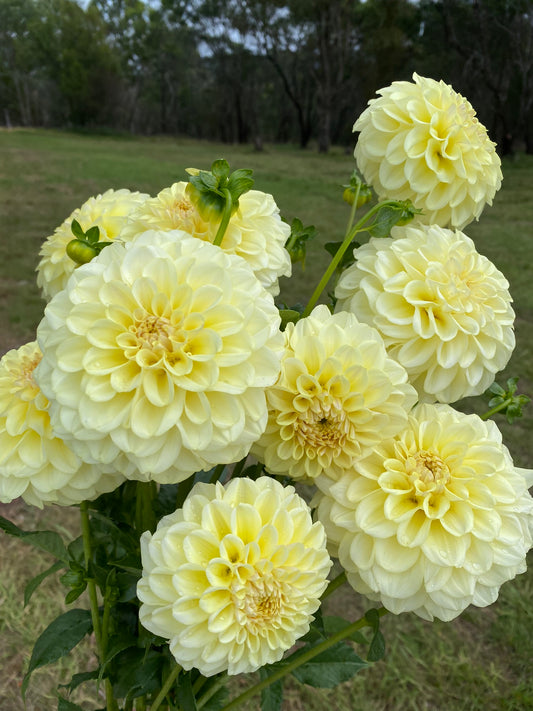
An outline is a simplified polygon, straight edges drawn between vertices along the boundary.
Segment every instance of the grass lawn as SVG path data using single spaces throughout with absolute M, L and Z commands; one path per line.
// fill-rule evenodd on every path
M 176 180 L 186 179 L 186 167 L 208 168 L 215 158 L 226 157 L 233 168 L 253 168 L 257 188 L 273 194 L 286 220 L 296 217 L 317 227 L 320 236 L 308 255 L 305 274 L 297 264 L 294 277 L 282 285 L 282 298 L 289 303 L 306 301 L 329 259 L 321 244 L 342 239 L 349 209 L 341 200 L 342 188 L 354 166 L 353 158 L 338 149 L 325 156 L 286 147 L 267 147 L 264 153 L 254 153 L 250 148 L 194 142 L 186 140 L 112 138 L 27 130 L 0 131 L 0 352 L 33 339 L 43 308 L 33 275 L 41 242 L 77 207 L 89 197 L 112 187 L 145 191 L 153 195 Z M 283 711 L 523 711 L 533 707 L 533 680 L 529 671 L 533 652 L 533 568 L 503 588 L 498 603 L 486 609 L 471 609 L 455 622 L 428 624 L 411 615 L 385 617 L 382 624 L 388 648 L 385 660 L 333 691 L 313 689 L 289 682 Z M 504 163 L 504 184 L 492 208 L 486 210 L 480 222 L 465 229 L 482 253 L 489 257 L 509 278 L 517 315 L 517 349 L 500 382 L 512 375 L 521 375 L 520 390 L 533 396 L 533 205 L 530 198 L 533 181 L 533 156 L 518 155 Z M 23 609 L 23 586 L 32 575 L 48 566 L 44 559 L 3 535 L 0 539 L 0 669 L 0 708 L 4 711 L 23 710 L 19 687 L 34 638 L 62 608 L 62 592 L 54 579 L 36 593 L 27 608 Z M 67 658 L 57 672 L 44 669 L 34 674 L 28 695 L 28 710 L 51 711 L 58 706 L 53 691 L 58 678 L 66 683 L 75 665 Z M 76 528 L 76 512 L 38 511 L 14 504 L 0 507 L 0 513 L 29 529 L 42 520 L 41 526 Z M 524 418 L 511 427 L 498 420 L 517 465 L 533 466 L 533 405 Z M 364 610 L 364 602 L 345 585 L 328 601 L 330 611 L 355 620 Z M 462 403 L 464 410 L 486 410 L 481 397 Z M 77 701 L 88 710 L 95 708 L 88 689 Z M 89 646 L 79 653 L 90 662 L 92 651 Z M 256 711 L 259 707 L 257 699 L 243 710 Z

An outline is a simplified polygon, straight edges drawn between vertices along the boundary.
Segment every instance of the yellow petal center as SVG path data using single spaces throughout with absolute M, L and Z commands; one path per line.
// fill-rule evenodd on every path
M 417 494 L 441 493 L 451 478 L 450 470 L 444 461 L 436 453 L 424 450 L 420 450 L 414 455 L 409 457 L 406 461 L 406 470 L 410 480 L 416 490 Z

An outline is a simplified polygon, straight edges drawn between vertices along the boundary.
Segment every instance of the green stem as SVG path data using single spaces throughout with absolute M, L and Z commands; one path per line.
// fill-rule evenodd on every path
M 89 565 L 92 557 L 91 548 L 90 524 L 88 510 L 88 504 L 86 500 L 80 504 L 82 537 L 83 543 L 85 565 L 87 572 L 87 583 L 90 605 L 91 616 L 95 638 L 97 646 L 100 663 L 103 663 L 105 656 L 105 648 L 107 645 L 107 625 L 109 617 L 109 610 L 106 617 L 105 606 L 104 609 L 104 615 L 105 631 L 103 636 L 100 620 L 96 586 L 94 579 L 89 576 Z M 114 699 L 112 685 L 109 679 L 105 679 L 105 683 L 106 705 L 107 711 L 118 711 L 118 706 L 116 700 Z
M 158 695 L 151 706 L 149 711 L 157 711 L 161 704 L 164 700 L 172 686 L 182 669 L 181 665 L 176 665 L 170 673 L 165 682 Z
M 346 582 L 346 574 L 344 571 L 337 576 L 337 577 L 330 581 L 328 586 L 320 598 L 322 602 Z
M 220 246 L 222 242 L 225 233 L 231 217 L 233 209 L 233 200 L 232 196 L 230 192 L 227 188 L 222 189 L 225 194 L 226 201 L 223 214 L 222 219 L 217 231 L 213 244 L 216 246 Z
M 353 223 L 357 209 L 357 204 L 360 192 L 361 183 L 358 183 L 355 193 L 354 200 L 351 206 L 350 214 L 347 226 L 345 233 L 346 235 L 350 233 Z
M 379 209 L 388 204 L 397 204 L 393 201 L 384 201 L 376 205 L 367 212 L 345 236 L 342 243 L 314 291 L 301 317 L 308 316 L 317 302 L 330 279 L 338 266 L 356 234 L 363 230 L 364 225 Z
M 147 530 L 153 532 L 156 527 L 156 519 L 153 508 L 153 504 L 157 491 L 157 487 L 156 483 L 152 481 L 148 482 L 137 481 L 136 486 L 136 503 L 135 524 L 137 532 L 140 534 Z
M 101 652 L 101 632 L 99 612 L 96 585 L 94 579 L 89 576 L 89 565 L 92 557 L 91 550 L 91 544 L 90 527 L 87 501 L 83 501 L 80 505 L 82 535 L 85 565 L 87 572 L 87 584 L 94 635 L 99 652 Z
M 200 690 L 205 684 L 207 682 L 208 678 L 203 676 L 199 676 L 196 681 L 192 688 L 193 694 L 196 697 L 197 694 Z
M 221 711 L 232 711 L 273 683 L 274 683 L 328 649 L 360 629 L 371 625 L 364 617 L 359 620 L 347 626 L 328 639 L 305 652 L 299 655 L 291 662 L 289 657 L 286 664 L 280 668 L 271 675 L 251 687 L 222 708 Z M 381 617 L 388 612 L 385 608 L 379 608 L 378 613 Z
M 512 402 L 512 398 L 508 398 L 499 405 L 489 410 L 479 417 L 483 420 L 487 420 L 494 414 L 508 407 Z
M 228 675 L 224 673 L 214 681 L 214 682 L 198 700 L 197 703 L 197 707 L 198 711 L 208 702 L 226 681 Z

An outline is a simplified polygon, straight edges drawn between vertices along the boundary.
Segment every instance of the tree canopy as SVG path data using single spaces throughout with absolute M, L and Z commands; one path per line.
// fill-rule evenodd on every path
M 503 152 L 517 145 L 533 153 L 533 0 L 179 0 L 91 0 L 82 4 L 71 0 L 0 0 L 0 120 L 9 125 L 81 128 L 148 134 L 164 133 L 233 142 L 253 142 L 259 149 L 264 141 L 296 142 L 305 148 L 312 140 L 324 152 L 332 143 L 350 145 L 352 122 L 376 91 L 396 79 L 410 79 L 413 72 L 443 80 L 468 97 Z

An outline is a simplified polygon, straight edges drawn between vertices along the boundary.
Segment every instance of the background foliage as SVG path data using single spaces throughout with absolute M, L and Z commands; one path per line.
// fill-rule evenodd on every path
M 518 146 L 533 153 L 533 0 L 225 0 L 48 0 L 0 0 L 0 121 L 7 125 L 58 127 L 145 134 L 164 133 L 235 143 L 251 142 L 260 149 L 264 141 L 295 142 L 304 147 L 314 140 L 322 152 L 333 144 L 351 145 L 351 125 L 376 90 L 396 79 L 410 79 L 413 71 L 451 83 L 456 90 L 468 97 L 503 154 Z

